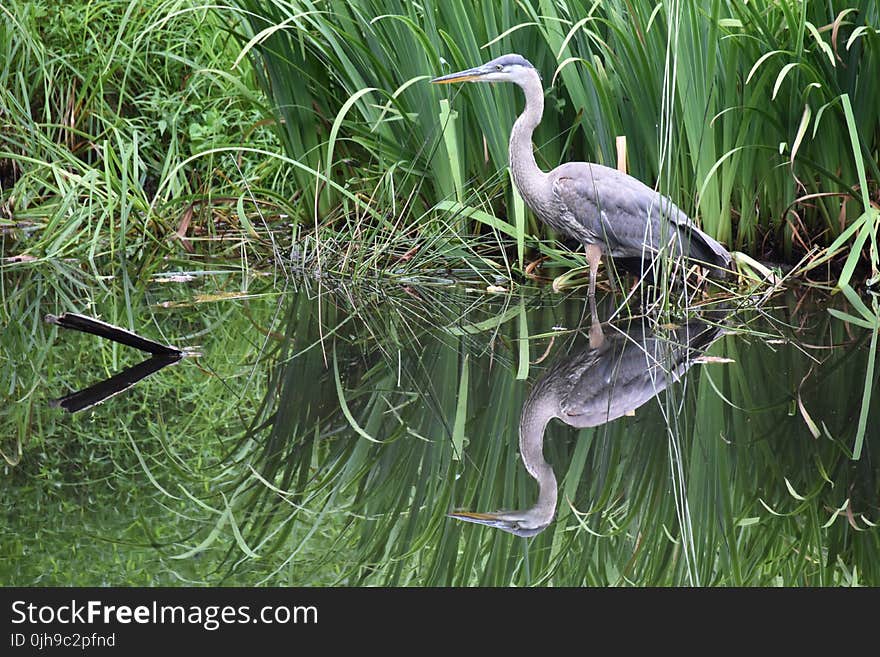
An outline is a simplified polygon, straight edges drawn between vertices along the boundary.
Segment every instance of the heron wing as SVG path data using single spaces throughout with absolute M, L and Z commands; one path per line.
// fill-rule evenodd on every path
M 577 356 L 566 369 L 561 389 L 565 391 L 560 397 L 560 410 L 565 415 L 567 422 L 575 426 L 585 427 L 603 424 L 620 416 L 643 403 L 658 391 L 652 390 L 652 382 L 644 356 L 638 349 L 633 349 L 629 339 L 624 334 L 614 333 L 606 336 L 604 346 L 598 350 L 591 349 Z
M 586 243 L 600 243 L 611 256 L 640 256 L 644 253 L 656 253 L 663 244 L 678 243 L 692 257 L 725 266 L 731 259 L 725 248 L 698 228 L 671 200 L 631 176 L 598 164 L 578 162 L 561 165 L 552 171 L 553 195 L 563 226 L 555 226 Z
M 641 255 L 646 246 L 650 249 L 659 242 L 659 236 L 652 238 L 651 233 L 660 229 L 659 212 L 651 217 L 647 211 L 658 195 L 637 180 L 607 167 L 588 163 L 569 163 L 554 170 L 554 196 L 572 233 L 587 243 L 600 243 L 610 255 L 624 256 Z
M 573 359 L 575 365 L 566 370 L 559 407 L 571 425 L 584 427 L 599 425 L 621 416 L 639 407 L 658 394 L 690 368 L 696 357 L 707 349 L 723 333 L 722 328 L 694 320 L 663 336 L 644 332 L 645 326 L 629 325 L 624 333 L 607 334 L 603 350 L 591 350 Z

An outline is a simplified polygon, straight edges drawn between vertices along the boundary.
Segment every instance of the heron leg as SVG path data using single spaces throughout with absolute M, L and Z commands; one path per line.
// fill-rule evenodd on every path
M 602 256 L 602 250 L 601 246 L 594 244 L 586 244 L 586 257 L 590 271 L 589 294 L 593 298 L 595 294 L 598 267 Z
M 604 333 L 600 323 L 594 319 L 589 330 L 589 344 L 591 349 L 599 349 L 604 343 Z
M 597 274 L 598 267 L 602 253 L 602 248 L 595 244 L 588 244 L 586 247 L 586 257 L 590 271 L 590 275 L 588 293 L 591 311 L 591 320 L 594 325 L 599 324 L 595 298 Z

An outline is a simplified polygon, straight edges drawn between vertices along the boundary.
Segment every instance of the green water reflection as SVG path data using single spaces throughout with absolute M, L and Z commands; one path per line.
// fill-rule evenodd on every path
M 519 456 L 518 425 L 531 384 L 588 342 L 584 301 L 536 290 L 518 295 L 487 295 L 484 287 L 415 285 L 356 289 L 307 279 L 281 290 L 262 279 L 242 282 L 240 274 L 202 276 L 183 284 L 153 282 L 134 300 L 111 285 L 102 291 L 60 287 L 30 272 L 26 284 L 7 275 L 3 337 L 3 502 L 5 531 L 0 556 L 2 584 L 178 584 L 194 582 L 254 584 L 541 585 L 814 585 L 878 583 L 878 399 L 875 393 L 862 459 L 850 460 L 865 374 L 869 333 L 829 316 L 828 300 L 790 294 L 710 322 L 724 329 L 696 365 L 690 360 L 678 380 L 634 411 L 603 425 L 577 429 L 553 420 L 547 429 L 543 453 L 558 478 L 558 505 L 553 523 L 530 539 L 448 518 L 451 510 L 526 509 L 535 503 L 539 491 Z M 72 416 L 45 403 L 141 359 L 139 353 L 86 336 L 58 332 L 41 318 L 67 310 L 95 315 L 165 343 L 199 348 L 203 355 L 158 373 L 96 408 Z M 675 345 L 675 324 L 653 323 Z

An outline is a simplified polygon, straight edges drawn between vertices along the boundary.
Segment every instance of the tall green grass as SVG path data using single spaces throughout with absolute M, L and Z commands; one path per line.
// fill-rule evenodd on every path
M 627 136 L 632 174 L 668 193 L 709 231 L 733 248 L 793 261 L 817 245 L 852 254 L 841 279 L 845 284 L 864 254 L 877 270 L 875 238 L 878 173 L 878 10 L 875 3 L 673 2 L 497 2 L 478 7 L 463 1 L 421 4 L 398 1 L 238 3 L 208 7 L 186 0 L 167 0 L 149 6 L 108 0 L 86 4 L 7 3 L 0 11 L 0 200 L 7 250 L 39 258 L 82 254 L 96 273 L 107 275 L 102 256 L 122 259 L 197 247 L 225 256 L 244 247 L 255 258 L 289 256 L 291 241 L 323 240 L 334 259 L 323 265 L 350 276 L 396 271 L 402 264 L 429 268 L 462 254 L 474 262 L 482 257 L 468 248 L 473 233 L 484 233 L 506 269 L 523 266 L 526 237 L 547 232 L 523 209 L 506 174 L 508 132 L 523 101 L 512 85 L 438 88 L 427 83 L 430 77 L 511 51 L 523 52 L 541 71 L 547 88 L 546 116 L 535 137 L 541 167 L 579 158 L 614 165 L 616 136 Z M 567 258 L 545 242 L 536 246 L 561 263 Z M 505 250 L 512 236 L 517 252 Z
M 236 200 L 243 200 L 250 209 L 253 197 L 276 207 L 279 199 L 263 189 L 264 181 L 278 175 L 279 167 L 271 160 L 253 158 L 241 151 L 214 156 L 212 149 L 227 144 L 278 147 L 263 123 L 262 96 L 229 70 L 240 48 L 228 31 L 223 14 L 192 2 L 172 0 L 148 4 L 105 0 L 90 3 L 12 2 L 0 6 L 0 215 L 4 254 L 40 260 L 73 257 L 87 264 L 98 279 L 132 266 L 150 269 L 153 258 L 202 246 L 201 253 L 238 257 L 241 251 L 218 238 L 237 236 Z
M 434 75 L 471 66 L 508 51 L 524 53 L 541 71 L 548 89 L 545 118 L 535 137 L 539 161 L 546 169 L 567 160 L 583 159 L 615 165 L 615 136 L 627 135 L 633 174 L 651 184 L 661 177 L 660 186 L 714 235 L 738 249 L 792 261 L 815 246 L 829 245 L 877 199 L 880 112 L 877 91 L 880 16 L 875 2 L 824 3 L 728 2 L 693 3 L 505 1 L 475 6 L 461 1 L 422 4 L 372 0 L 344 3 L 304 2 L 241 3 L 247 50 L 277 111 L 280 133 L 291 157 L 367 196 L 383 209 L 406 199 L 405 210 L 421 216 L 442 199 L 460 200 L 460 178 L 465 180 L 466 203 L 515 224 L 509 210 L 513 193 L 505 176 L 507 135 L 522 101 L 513 85 L 470 86 L 463 91 L 433 88 L 426 81 Z M 306 196 L 317 188 L 324 211 L 339 205 L 336 193 L 303 171 L 298 181 Z M 861 184 L 857 164 L 848 153 L 852 136 L 867 174 Z M 431 232 L 433 223 L 424 220 L 413 232 Z M 845 98 L 851 103 L 852 121 L 847 125 Z

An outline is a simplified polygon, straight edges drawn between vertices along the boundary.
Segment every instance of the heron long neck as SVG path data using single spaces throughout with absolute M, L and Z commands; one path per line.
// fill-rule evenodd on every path
M 544 107 L 543 89 L 538 75 L 535 73 L 519 83 L 525 95 L 525 108 L 514 124 L 509 140 L 509 162 L 514 182 L 520 194 L 531 209 L 536 212 L 547 203 L 546 195 L 548 191 L 545 181 L 547 175 L 537 165 L 534 154 L 532 142 L 533 132 L 541 120 Z
M 535 390 L 523 407 L 519 430 L 519 447 L 524 466 L 529 474 L 539 483 L 539 496 L 537 502 L 531 511 L 545 518 L 548 524 L 555 514 L 557 499 L 557 482 L 554 471 L 543 455 L 544 434 L 547 424 L 556 414 L 556 406 L 555 399 L 545 391 Z

